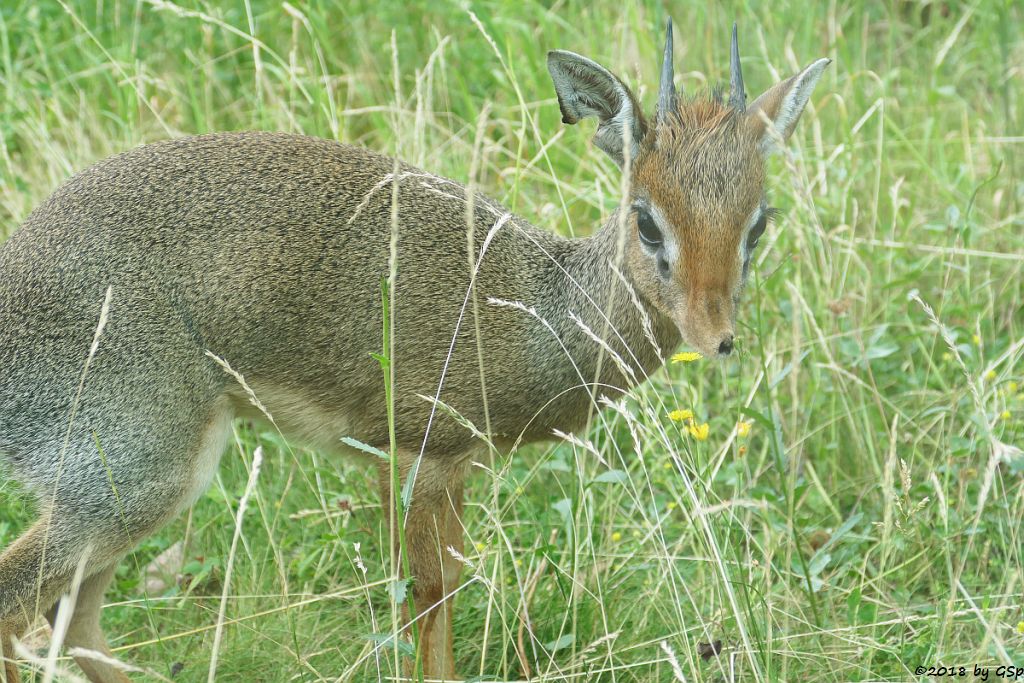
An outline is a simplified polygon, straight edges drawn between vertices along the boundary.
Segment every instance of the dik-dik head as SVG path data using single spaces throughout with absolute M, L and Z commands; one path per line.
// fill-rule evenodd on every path
M 815 86 L 830 60 L 819 59 L 795 76 L 775 85 L 747 106 L 740 66 L 735 25 L 732 33 L 730 91 L 726 102 L 717 93 L 706 98 L 680 99 L 673 85 L 672 26 L 669 20 L 656 112 L 652 122 L 645 118 L 634 95 L 621 80 L 599 64 L 569 51 L 551 51 L 547 63 L 556 89 L 564 123 L 573 124 L 589 116 L 599 120 L 594 143 L 630 173 L 630 186 L 626 266 L 640 292 L 657 308 L 676 323 L 685 341 L 707 356 L 726 355 L 732 352 L 737 305 L 755 248 L 771 216 L 764 192 L 764 159 L 790 136 Z

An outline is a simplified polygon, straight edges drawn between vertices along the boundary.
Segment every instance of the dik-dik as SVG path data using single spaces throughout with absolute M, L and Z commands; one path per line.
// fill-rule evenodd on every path
M 643 379 L 683 340 L 709 358 L 732 353 L 737 306 L 752 256 L 769 218 L 764 189 L 764 158 L 791 134 L 829 60 L 820 59 L 747 105 L 734 28 L 729 96 L 680 97 L 674 87 L 670 23 L 654 117 L 644 116 L 637 98 L 619 78 L 592 60 L 567 51 L 551 51 L 547 61 L 564 123 L 597 118 L 595 144 L 628 173 L 628 195 L 606 224 L 589 237 L 571 240 L 533 226 L 483 196 L 365 149 L 303 136 L 256 132 L 203 135 L 150 144 L 103 161 L 74 176 L 50 196 L 0 248 L 0 454 L 8 472 L 38 497 L 39 519 L 0 555 L 0 641 L 7 683 L 18 680 L 13 643 L 41 613 L 54 622 L 62 599 L 74 607 L 64 644 L 111 656 L 98 622 L 103 595 L 119 561 L 134 545 L 189 507 L 211 482 L 236 417 L 262 417 L 236 376 L 226 372 L 221 360 L 240 373 L 285 436 L 324 451 L 345 451 L 344 436 L 388 452 L 391 446 L 382 370 L 373 356 L 382 346 L 382 280 L 393 271 L 394 438 L 402 478 L 418 463 L 411 502 L 404 524 L 424 672 L 435 679 L 454 677 L 451 592 L 459 585 L 459 563 L 446 548 L 461 549 L 460 511 L 466 466 L 488 447 L 451 413 L 489 430 L 499 449 L 582 428 L 599 395 L 625 391 L 637 380 L 609 358 L 609 347 Z M 76 660 L 93 682 L 126 681 L 118 667 L 79 651 Z M 388 465 L 379 460 L 382 501 L 391 499 Z

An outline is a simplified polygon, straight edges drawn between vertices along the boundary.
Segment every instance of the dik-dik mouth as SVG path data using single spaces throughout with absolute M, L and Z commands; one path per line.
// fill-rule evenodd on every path
M 692 326 L 688 326 L 685 321 L 680 321 L 677 318 L 676 323 L 685 344 L 695 349 L 706 358 L 713 358 L 724 359 L 733 353 L 735 346 L 735 337 L 732 329 L 712 330 L 695 330 Z

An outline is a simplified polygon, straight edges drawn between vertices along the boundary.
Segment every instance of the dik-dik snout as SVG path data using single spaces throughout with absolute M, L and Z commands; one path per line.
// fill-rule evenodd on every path
M 674 318 L 686 343 L 695 348 L 708 357 L 725 357 L 732 353 L 734 346 L 736 310 L 736 299 L 728 292 L 716 287 L 693 289 L 683 298 L 685 302 Z
M 588 115 L 600 119 L 594 142 L 630 174 L 628 218 L 620 223 L 628 228 L 626 258 L 629 274 L 638 291 L 678 328 L 685 342 L 710 357 L 729 355 L 734 350 L 737 309 L 756 246 L 770 218 L 764 190 L 764 159 L 790 136 L 829 60 L 817 60 L 797 75 L 770 88 L 748 106 L 741 69 L 735 25 L 732 34 L 729 96 L 714 92 L 708 98 L 681 98 L 674 85 L 672 25 L 668 24 L 656 111 L 652 121 L 642 115 L 637 98 L 621 80 L 591 60 L 569 52 L 550 52 L 548 61 L 565 123 L 575 123 Z

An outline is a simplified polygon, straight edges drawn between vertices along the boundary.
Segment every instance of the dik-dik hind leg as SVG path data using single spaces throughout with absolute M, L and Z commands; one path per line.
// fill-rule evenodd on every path
M 124 419 L 124 424 L 137 426 L 141 437 L 106 441 L 104 467 L 87 468 L 81 455 L 70 461 L 59 489 L 61 494 L 49 512 L 0 555 L 0 640 L 8 682 L 18 681 L 10 639 L 21 636 L 37 614 L 49 612 L 48 617 L 57 615 L 51 608 L 72 586 L 72 580 L 79 563 L 84 561 L 85 575 L 64 644 L 108 653 L 98 622 L 103 592 L 111 578 L 114 566 L 137 542 L 149 536 L 194 500 L 210 480 L 228 435 L 231 413 L 221 405 L 216 405 L 192 424 Z M 82 656 L 76 659 L 93 683 L 120 683 L 128 679 L 119 670 Z
M 69 590 L 79 561 L 84 561 L 86 574 L 105 558 L 92 550 L 84 536 L 74 529 L 51 522 L 49 515 L 45 515 L 0 555 L 0 645 L 4 658 L 4 672 L 8 683 L 16 683 L 20 680 L 15 664 L 15 655 L 12 639 L 22 637 L 39 613 L 49 608 L 61 595 Z M 121 679 L 93 679 L 104 683 Z
M 78 590 L 73 611 L 64 640 L 64 648 L 79 648 L 96 652 L 107 657 L 112 657 L 105 637 L 100 626 L 100 612 L 105 591 L 112 579 L 116 570 L 116 563 L 84 580 Z M 107 683 L 129 683 L 127 676 L 119 669 L 98 659 L 85 656 L 75 656 L 75 661 L 91 681 Z M 56 621 L 63 599 L 48 610 L 46 617 L 51 625 L 56 627 Z
M 452 626 L 454 602 L 453 592 L 458 588 L 461 565 L 448 550 L 449 546 L 462 554 L 463 532 L 461 521 L 464 471 L 461 467 L 424 459 L 421 463 L 414 485 L 412 502 L 404 529 L 412 581 L 414 605 L 420 616 L 418 626 L 424 676 L 429 679 L 457 681 L 454 667 Z M 381 496 L 387 528 L 391 529 L 390 476 L 386 465 L 381 468 Z M 413 461 L 402 462 L 402 484 L 405 485 L 405 473 Z M 392 541 L 398 553 L 398 535 L 396 530 Z

